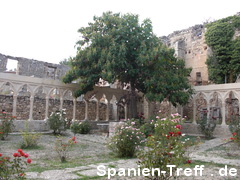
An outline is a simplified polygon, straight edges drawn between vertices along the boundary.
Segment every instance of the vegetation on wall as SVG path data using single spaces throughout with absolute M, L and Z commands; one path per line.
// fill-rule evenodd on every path
M 205 35 L 207 45 L 212 49 L 212 55 L 208 57 L 206 64 L 208 65 L 209 78 L 212 82 L 220 84 L 221 83 L 232 83 L 236 81 L 237 77 L 240 73 L 240 38 L 234 38 L 235 31 L 240 29 L 240 16 L 232 16 L 216 21 L 207 25 L 207 31 Z
M 145 94 L 150 100 L 161 101 L 166 98 L 175 105 L 177 103 L 181 104 L 186 103 L 191 92 L 191 87 L 189 86 L 187 77 L 190 73 L 190 69 L 185 68 L 184 61 L 178 59 L 174 57 L 174 51 L 167 48 L 163 45 L 158 37 L 153 33 L 151 21 L 146 18 L 140 25 L 138 15 L 127 14 L 123 15 L 116 13 L 108 12 L 99 17 L 94 17 L 94 22 L 89 24 L 87 27 L 83 27 L 78 30 L 82 37 L 77 43 L 78 50 L 76 56 L 71 58 L 70 63 L 71 69 L 63 79 L 63 82 L 70 83 L 74 80 L 78 80 L 79 84 L 79 88 L 75 93 L 75 97 L 92 90 L 94 86 L 101 78 L 111 83 L 117 80 L 123 83 L 129 83 L 131 91 L 130 96 L 130 104 L 132 111 L 131 117 L 137 116 L 136 107 L 136 90 Z

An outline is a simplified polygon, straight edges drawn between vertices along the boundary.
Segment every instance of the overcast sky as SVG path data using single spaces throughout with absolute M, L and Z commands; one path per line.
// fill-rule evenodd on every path
M 22 57 L 55 63 L 75 55 L 76 50 L 74 48 L 75 43 L 79 39 L 80 35 L 77 31 L 80 27 L 85 27 L 88 23 L 92 21 L 94 15 L 100 16 L 102 13 L 107 11 L 138 14 L 141 21 L 146 18 L 150 18 L 152 21 L 154 33 L 160 36 L 167 35 L 177 30 L 185 29 L 196 24 L 201 24 L 208 20 L 218 19 L 233 15 L 240 11 L 240 0 L 178 0 L 147 0 L 143 1 L 139 0 L 54 0 L 0 0 L 0 53 L 13 56 Z

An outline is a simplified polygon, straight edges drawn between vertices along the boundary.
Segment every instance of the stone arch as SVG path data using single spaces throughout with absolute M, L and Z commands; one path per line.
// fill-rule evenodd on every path
M 209 113 L 209 119 L 211 119 L 217 123 L 218 124 L 222 124 L 222 111 L 221 113 L 222 105 L 222 97 L 220 93 L 215 91 L 210 94 L 209 107 L 210 112 Z
M 10 88 L 12 93 L 11 94 L 14 94 L 15 91 L 16 93 L 16 89 L 14 85 L 10 82 L 4 82 L 0 88 L 0 94 L 5 95 L 6 94 L 10 94 L 10 93 L 9 91 Z M 4 89 L 5 88 L 7 87 L 5 86 L 10 86 L 8 87 L 9 89 Z
M 43 120 L 45 119 L 46 109 L 46 98 L 47 94 L 43 86 L 38 86 L 34 91 L 33 109 L 33 120 Z
M 208 111 L 207 108 L 207 97 L 205 93 L 200 92 L 199 94 L 198 92 L 194 99 L 196 104 L 196 119 L 198 123 L 199 121 L 200 120 L 204 118 L 207 118 Z
M 61 95 L 60 93 L 60 89 L 53 87 L 55 88 L 52 88 L 49 92 L 49 101 L 48 112 L 48 116 L 53 112 L 55 112 L 60 109 L 60 99 Z
M 13 105 L 14 103 L 13 104 L 13 100 L 14 102 L 13 97 L 16 92 L 14 86 L 11 82 L 4 82 L 0 88 L 0 112 L 14 113 L 13 112 Z
M 30 99 L 32 92 L 31 94 L 31 90 L 28 85 L 29 84 L 23 84 L 18 88 L 17 95 L 16 112 L 16 119 L 19 120 L 25 120 L 29 119 L 30 111 Z
M 226 124 L 230 124 L 231 122 L 237 120 L 235 119 L 239 118 L 239 104 L 238 93 L 237 95 L 236 91 L 231 91 L 227 92 L 227 93 L 225 97 L 225 116 Z
M 73 102 L 73 92 L 70 90 L 65 90 L 63 93 L 63 101 L 62 108 L 65 109 L 66 114 L 66 118 L 69 120 L 72 120 L 73 118 L 73 105 L 74 107 Z
M 85 96 L 83 95 L 82 95 L 77 98 L 76 99 L 76 112 L 75 116 L 76 120 L 83 120 L 85 119 L 85 115 L 86 107 L 87 103 L 85 102 L 83 98 Z

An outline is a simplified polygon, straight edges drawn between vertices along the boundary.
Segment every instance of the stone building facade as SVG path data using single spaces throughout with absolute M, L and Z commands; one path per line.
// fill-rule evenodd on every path
M 196 25 L 194 26 L 180 31 L 176 31 L 173 33 L 167 36 L 161 37 L 162 41 L 169 47 L 175 49 L 175 56 L 176 56 L 184 60 L 187 68 L 192 68 L 192 71 L 190 75 L 189 80 L 191 84 L 196 86 L 201 85 L 207 85 L 208 83 L 208 71 L 207 66 L 205 63 L 209 54 L 211 53 L 211 49 L 209 48 L 205 42 L 205 38 L 204 35 L 206 31 L 206 28 L 202 25 Z

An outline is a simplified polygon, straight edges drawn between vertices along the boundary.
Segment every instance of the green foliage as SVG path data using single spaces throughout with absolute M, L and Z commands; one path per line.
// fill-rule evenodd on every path
M 175 105 L 178 103 L 182 104 L 187 102 L 188 98 L 192 92 L 191 88 L 188 84 L 187 76 L 190 72 L 190 70 L 185 68 L 184 61 L 178 60 L 173 56 L 174 51 L 167 48 L 163 45 L 158 37 L 152 32 L 152 24 L 150 20 L 146 18 L 140 25 L 138 15 L 128 14 L 121 15 L 118 13 L 106 12 L 100 17 L 94 17 L 94 22 L 90 23 L 87 27 L 80 28 L 78 32 L 82 34 L 82 39 L 77 42 L 78 50 L 76 56 L 71 59 L 71 69 L 63 79 L 63 83 L 70 83 L 74 80 L 78 80 L 79 84 L 79 88 L 75 93 L 76 97 L 93 89 L 93 87 L 99 80 L 101 78 L 111 83 L 115 82 L 117 80 L 123 83 L 130 83 L 132 92 L 134 93 L 136 89 L 145 94 L 150 100 L 161 101 L 166 98 Z M 137 117 L 135 113 L 132 117 Z
M 145 142 L 145 138 L 143 133 L 138 129 L 134 127 L 135 123 L 131 121 L 131 125 L 127 124 L 117 127 L 116 131 L 114 135 L 110 140 L 109 146 L 108 147 L 119 157 L 134 157 L 136 153 L 144 143 Z
M 5 112 L 1 112 L 3 113 L 0 113 L 0 139 L 3 140 L 7 137 L 10 132 L 12 132 L 13 127 L 14 127 L 13 123 L 13 119 L 17 118 L 16 117 L 9 114 Z
M 207 25 L 207 31 L 205 35 L 206 42 L 212 49 L 213 53 L 207 60 L 206 64 L 208 65 L 209 75 L 209 79 L 215 83 L 224 83 L 226 79 L 226 81 L 231 83 L 235 81 L 240 72 L 240 58 L 239 54 L 240 50 L 240 39 L 233 40 L 234 33 L 240 26 L 240 16 L 231 16 L 214 22 Z
M 154 123 L 155 124 L 153 120 L 151 122 L 147 122 L 140 127 L 140 131 L 144 133 L 146 137 L 150 136 L 155 133 L 154 127 Z
M 21 144 L 21 148 L 25 149 L 28 148 L 37 147 L 38 141 L 40 139 L 41 135 L 40 133 L 29 132 L 29 125 L 27 121 L 26 120 L 25 125 L 24 131 L 21 132 L 21 134 L 23 141 Z
M 182 137 L 181 128 L 181 119 L 179 115 L 175 114 L 168 118 L 158 119 L 154 126 L 155 126 L 155 133 L 151 136 L 148 137 L 146 144 L 146 148 L 138 154 L 138 158 L 140 159 L 139 163 L 141 168 L 146 168 L 150 169 L 155 168 L 159 168 L 163 171 L 166 171 L 166 174 L 158 176 L 157 171 L 149 178 L 154 179 L 159 179 L 163 180 L 171 178 L 169 167 L 166 165 L 176 165 L 176 167 L 185 162 L 189 161 L 184 157 L 185 147 L 185 141 L 183 142 L 181 141 Z M 177 168 L 173 168 L 173 172 L 172 176 L 174 176 L 175 169 Z
M 60 131 L 65 131 L 66 129 L 66 125 L 67 119 L 64 117 L 66 113 L 65 112 L 64 110 L 57 110 L 56 112 L 52 112 L 50 116 L 47 121 L 50 128 L 51 129 L 52 129 L 54 134 L 59 134 L 62 132 Z
M 86 120 L 81 122 L 74 121 L 70 127 L 70 128 L 74 135 L 78 133 L 81 134 L 87 134 L 89 133 L 91 129 L 91 125 L 89 121 Z
M 67 161 L 67 159 L 68 153 L 72 146 L 78 142 L 76 142 L 76 138 L 74 135 L 74 137 L 68 140 L 61 138 L 63 137 L 58 137 L 55 142 L 55 150 L 57 153 L 62 163 L 68 162 Z
M 202 118 L 200 121 L 199 119 L 199 123 L 198 127 L 200 130 L 204 135 L 206 139 L 212 139 L 213 137 L 213 133 L 216 127 L 216 123 L 215 120 L 210 118 L 211 119 L 207 119 L 207 117 Z

